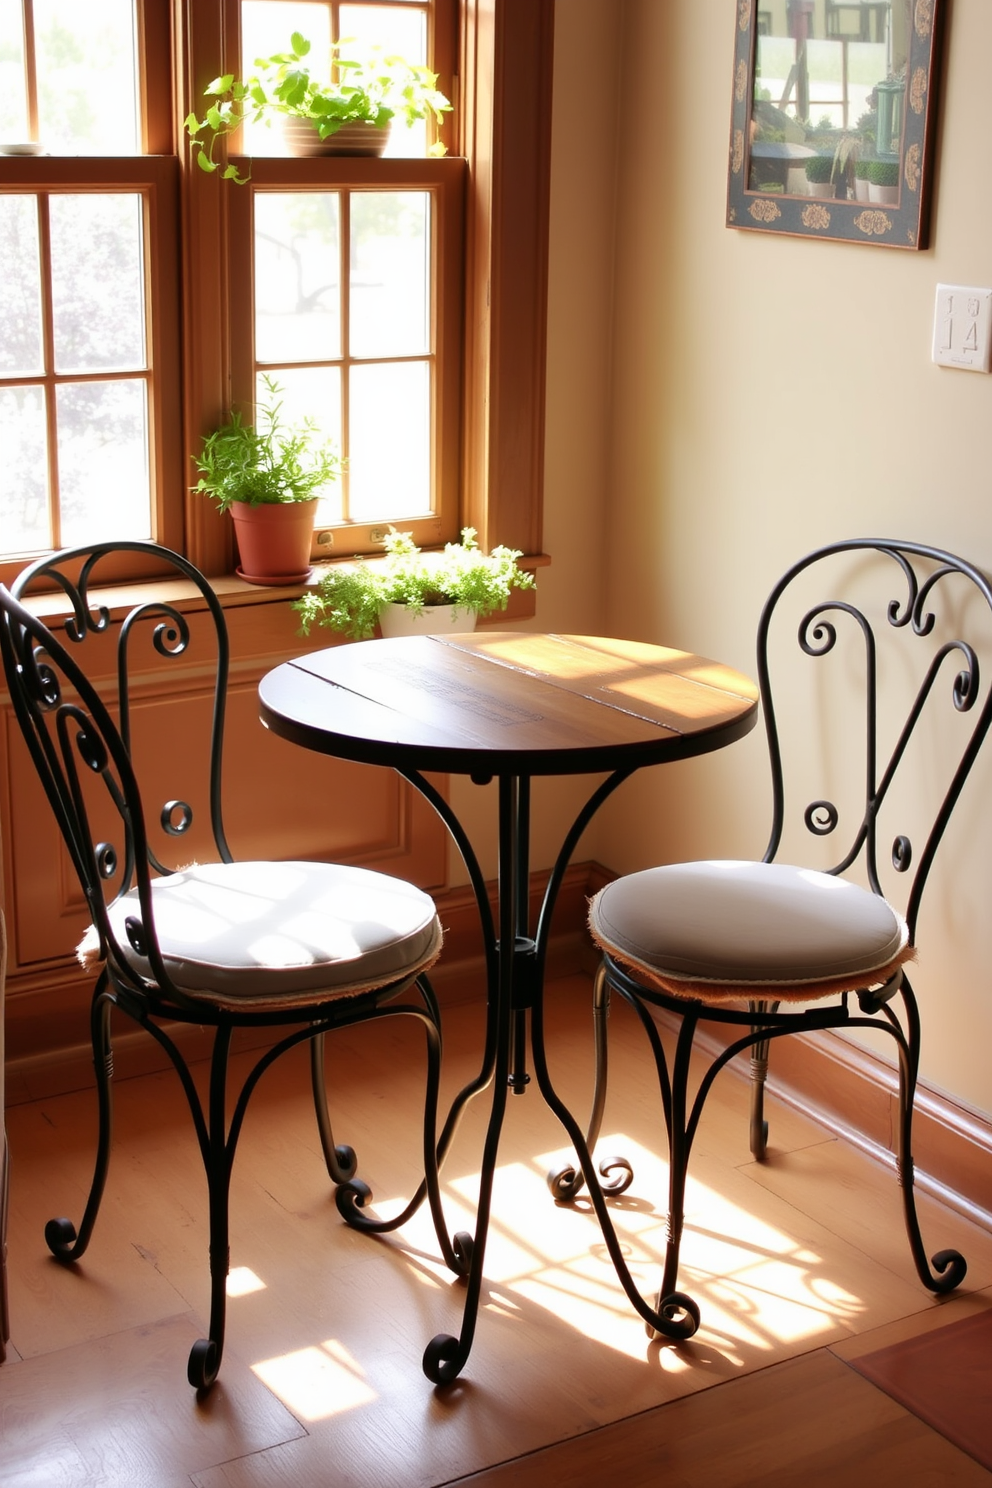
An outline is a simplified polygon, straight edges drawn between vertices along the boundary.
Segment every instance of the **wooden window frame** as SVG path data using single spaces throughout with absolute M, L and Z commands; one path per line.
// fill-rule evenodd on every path
M 433 42 L 442 85 L 455 104 L 448 149 L 465 159 L 465 275 L 463 301 L 459 524 L 474 525 L 485 548 L 500 543 L 519 548 L 532 562 L 542 561 L 545 367 L 554 0 L 446 0 L 440 11 Z M 232 185 L 197 170 L 187 141 L 179 143 L 184 176 L 185 334 L 185 447 L 193 451 L 235 402 L 230 243 L 245 205 L 232 196 Z M 238 70 L 237 0 L 177 0 L 180 118 L 198 107 L 204 88 L 218 70 Z M 229 573 L 234 563 L 233 534 L 207 502 L 186 496 L 187 552 L 208 574 Z M 450 87 L 442 58 L 455 58 Z M 266 161 L 255 160 L 252 172 L 266 172 Z
M 433 43 L 442 83 L 456 107 L 447 128 L 449 152 L 463 160 L 465 244 L 460 326 L 461 426 L 457 442 L 445 437 L 446 460 L 454 447 L 460 474 L 459 524 L 475 526 L 484 548 L 503 543 L 520 549 L 531 563 L 548 561 L 542 556 L 545 364 L 554 0 L 439 0 Z M 146 55 L 173 57 L 174 68 L 145 67 L 142 74 L 145 156 L 0 158 L 0 190 L 71 189 L 99 191 L 108 181 L 145 191 L 149 202 L 151 331 L 156 370 L 153 427 L 171 436 L 158 439 L 153 475 L 156 535 L 213 575 L 234 571 L 232 525 L 189 488 L 194 482 L 193 454 L 236 402 L 232 349 L 231 236 L 238 211 L 237 187 L 199 170 L 180 121 L 201 105 L 204 88 L 219 69 L 237 70 L 237 0 L 139 0 L 139 36 Z M 0 579 L 24 565 L 0 565 Z M 445 339 L 455 333 L 449 316 Z

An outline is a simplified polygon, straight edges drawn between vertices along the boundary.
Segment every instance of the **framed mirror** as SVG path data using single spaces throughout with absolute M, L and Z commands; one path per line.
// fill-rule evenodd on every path
M 926 247 L 929 190 L 933 167 L 939 32 L 943 0 L 737 0 L 727 224 L 737 228 L 913 249 Z

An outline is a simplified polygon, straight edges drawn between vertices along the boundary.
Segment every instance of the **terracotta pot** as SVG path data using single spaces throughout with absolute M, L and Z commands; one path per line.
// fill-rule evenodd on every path
M 230 507 L 241 561 L 237 573 L 248 582 L 256 585 L 278 586 L 304 582 L 310 575 L 310 554 L 317 500 L 256 504 L 233 502 Z
M 304 157 L 325 156 L 381 156 L 385 150 L 390 136 L 390 126 L 380 127 L 361 121 L 345 125 L 322 141 L 316 126 L 311 120 L 288 116 L 283 121 L 283 136 L 291 155 Z
M 379 612 L 379 623 L 381 634 L 386 638 L 415 634 L 463 634 L 475 631 L 476 615 L 466 608 L 450 605 L 427 606 L 419 613 L 412 612 L 406 604 L 388 603 Z

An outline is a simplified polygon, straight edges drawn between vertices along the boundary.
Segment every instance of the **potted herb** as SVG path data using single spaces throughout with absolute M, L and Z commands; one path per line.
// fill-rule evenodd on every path
M 242 81 L 229 74 L 214 79 L 204 92 L 212 101 L 202 121 L 192 112 L 185 121 L 185 128 L 192 138 L 198 164 L 208 174 L 220 168 L 214 154 L 217 140 L 227 137 L 246 122 L 257 123 L 281 116 L 285 121 L 287 142 L 294 154 L 382 154 L 394 117 L 409 125 L 432 116 L 439 124 L 451 103 L 436 88 L 437 76 L 429 69 L 374 47 L 357 56 L 344 53 L 345 42 L 331 43 L 330 67 L 337 76 L 332 80 L 315 78 L 306 62 L 312 44 L 298 32 L 292 33 L 290 51 L 255 60 L 258 72 Z M 235 166 L 227 164 L 222 178 L 244 183 Z M 445 146 L 438 141 L 431 149 L 431 154 L 445 154 Z
M 252 584 L 275 585 L 303 582 L 310 573 L 309 558 L 318 493 L 338 476 L 343 464 L 331 441 L 321 439 L 311 418 L 291 426 L 283 423 L 279 384 L 266 376 L 263 380 L 270 402 L 258 407 L 256 425 L 245 425 L 239 412 L 233 410 L 229 422 L 206 437 L 200 454 L 194 458 L 201 477 L 192 491 L 212 496 L 221 512 L 231 511 L 241 560 L 238 574 Z
M 898 160 L 875 159 L 869 162 L 867 178 L 869 187 L 869 201 L 880 204 L 897 205 L 899 195 L 899 164 Z
M 432 632 L 474 629 L 476 620 L 507 607 L 512 589 L 532 589 L 534 576 L 516 566 L 521 552 L 500 546 L 485 554 L 478 546 L 475 529 L 464 528 L 459 543 L 448 543 L 440 553 L 421 552 L 409 534 L 390 529 L 383 542 L 388 557 L 373 564 L 361 559 L 353 565 L 333 565 L 321 577 L 314 591 L 306 593 L 292 605 L 301 615 L 304 635 L 315 623 L 356 640 L 371 638 L 377 622 L 383 635 L 405 634 L 416 629 Z

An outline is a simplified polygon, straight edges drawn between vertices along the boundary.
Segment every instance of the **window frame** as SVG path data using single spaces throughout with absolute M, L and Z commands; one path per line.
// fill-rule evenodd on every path
M 450 164 L 459 170 L 464 196 L 465 241 L 459 334 L 461 371 L 458 523 L 475 527 L 484 548 L 503 543 L 520 549 L 531 566 L 542 561 L 545 366 L 554 0 L 436 0 L 433 40 L 435 67 L 455 109 L 445 125 Z M 172 56 L 174 67 L 142 67 L 145 156 L 0 158 L 0 189 L 25 189 L 65 182 L 73 189 L 99 190 L 107 181 L 144 182 L 149 193 L 149 325 L 159 372 L 152 427 L 163 432 L 152 464 L 157 538 L 180 549 L 211 576 L 234 572 L 232 526 L 201 496 L 192 496 L 193 454 L 234 404 L 230 248 L 239 188 L 200 171 L 180 121 L 200 107 L 204 88 L 219 70 L 238 70 L 238 0 L 137 0 L 142 56 Z M 0 567 L 0 577 L 24 564 L 16 561 Z

